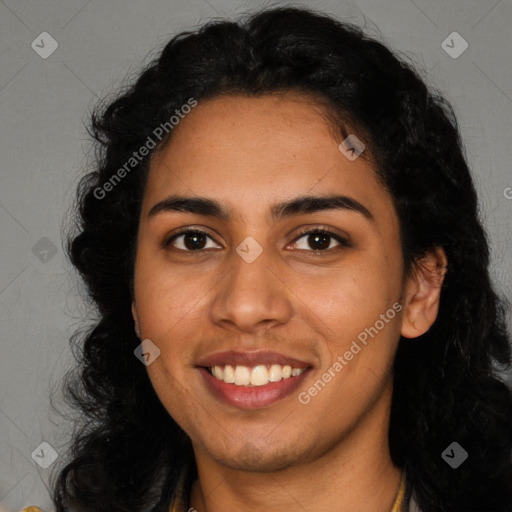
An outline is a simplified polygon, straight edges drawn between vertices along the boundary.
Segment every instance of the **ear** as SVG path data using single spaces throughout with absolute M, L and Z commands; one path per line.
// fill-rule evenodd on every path
M 438 247 L 429 251 L 414 263 L 412 273 L 407 279 L 404 286 L 402 323 L 401 332 L 402 336 L 408 338 L 416 338 L 428 331 L 437 317 L 442 286 L 447 267 L 447 259 L 443 248 Z
M 131 306 L 132 316 L 134 320 L 136 334 L 138 338 L 141 338 L 141 332 L 139 322 L 138 315 L 135 303 L 133 300 Z

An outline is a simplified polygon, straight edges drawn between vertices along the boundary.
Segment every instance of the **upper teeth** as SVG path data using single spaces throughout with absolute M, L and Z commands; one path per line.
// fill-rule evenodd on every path
M 219 380 L 237 385 L 246 386 L 262 386 L 271 382 L 275 382 L 292 377 L 297 376 L 303 372 L 306 368 L 293 368 L 289 365 L 272 364 L 267 366 L 263 365 L 258 365 L 254 367 L 224 365 L 226 366 L 214 366 L 210 368 L 211 374 Z

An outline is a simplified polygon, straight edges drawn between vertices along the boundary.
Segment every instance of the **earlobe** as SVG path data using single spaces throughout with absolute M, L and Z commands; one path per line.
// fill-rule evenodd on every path
M 447 267 L 447 259 L 444 250 L 438 247 L 428 252 L 421 258 L 415 262 L 412 274 L 407 280 L 405 284 L 401 333 L 404 338 L 416 338 L 427 332 L 437 318 L 442 286 Z

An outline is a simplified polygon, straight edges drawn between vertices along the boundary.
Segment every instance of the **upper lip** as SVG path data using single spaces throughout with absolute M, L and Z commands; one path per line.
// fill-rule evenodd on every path
M 209 368 L 215 366 L 234 365 L 249 366 L 278 364 L 283 365 L 289 365 L 295 368 L 306 368 L 311 366 L 309 363 L 280 353 L 267 351 L 255 352 L 224 351 L 215 353 L 199 361 L 197 366 Z

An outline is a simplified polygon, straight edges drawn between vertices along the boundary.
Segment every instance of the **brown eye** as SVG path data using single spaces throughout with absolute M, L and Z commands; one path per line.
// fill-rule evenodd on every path
M 303 231 L 293 244 L 297 246 L 297 239 L 306 238 L 305 247 L 298 249 L 302 250 L 306 250 L 312 249 L 313 251 L 326 252 L 339 246 L 348 247 L 349 245 L 348 241 L 342 237 L 328 230 L 317 228 Z M 333 239 L 338 243 L 338 246 L 331 247 Z
M 175 234 L 164 242 L 163 247 L 167 248 L 171 245 L 173 245 L 175 249 L 190 252 L 200 251 L 205 249 L 212 248 L 205 245 L 208 239 L 212 240 L 210 236 L 206 232 L 199 230 L 191 230 L 189 229 Z M 177 244 L 174 243 L 181 238 L 181 241 Z

